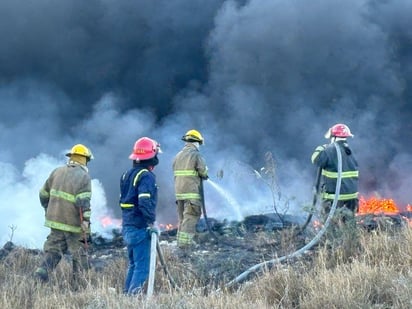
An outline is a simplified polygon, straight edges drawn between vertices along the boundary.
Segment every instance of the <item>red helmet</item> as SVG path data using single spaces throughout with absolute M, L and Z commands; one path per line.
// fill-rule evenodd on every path
M 146 160 L 150 159 L 154 157 L 159 153 L 161 153 L 160 144 L 159 144 L 154 140 L 150 138 L 146 137 L 142 137 L 136 141 L 133 148 L 133 152 L 130 154 L 129 159 L 143 161 L 141 160 Z
M 325 138 L 338 137 L 344 138 L 349 137 L 353 137 L 353 135 L 350 130 L 349 127 L 344 124 L 336 124 L 333 126 L 326 132 L 325 137 Z

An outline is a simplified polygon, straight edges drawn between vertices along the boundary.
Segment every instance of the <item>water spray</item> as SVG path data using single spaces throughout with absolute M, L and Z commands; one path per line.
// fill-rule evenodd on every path
M 237 220 L 241 220 L 243 217 L 243 216 L 240 211 L 240 206 L 236 200 L 230 194 L 224 190 L 216 183 L 209 179 L 208 178 L 208 183 L 221 195 L 227 200 L 235 212 L 236 218 Z
M 341 186 L 342 174 L 342 156 L 339 147 L 336 143 L 333 143 L 337 153 L 338 164 L 337 179 L 335 190 L 335 196 L 328 216 L 322 228 L 309 243 L 304 246 L 293 253 L 257 264 L 251 267 L 223 286 L 225 288 L 229 288 L 244 281 L 249 275 L 265 267 L 269 267 L 290 259 L 298 257 L 315 245 L 325 233 L 335 212 L 337 205 Z M 162 253 L 158 240 L 157 241 L 157 251 L 159 255 L 159 259 L 170 282 L 174 288 L 178 288 L 174 280 L 169 272 Z M 316 184 L 315 187 L 318 186 L 318 180 L 320 183 L 320 168 L 317 174 Z M 215 292 L 220 292 L 223 288 L 218 288 Z M 316 204 L 317 199 L 314 195 L 314 204 Z M 204 212 L 206 223 L 207 221 L 206 212 Z M 202 188 L 202 195 L 203 193 L 203 186 Z M 207 228 L 210 228 L 209 224 Z

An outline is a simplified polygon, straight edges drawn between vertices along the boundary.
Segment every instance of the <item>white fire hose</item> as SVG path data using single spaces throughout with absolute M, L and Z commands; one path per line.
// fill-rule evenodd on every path
M 310 242 L 300 249 L 288 255 L 287 255 L 260 263 L 253 266 L 242 273 L 234 279 L 226 284 L 224 287 L 229 288 L 236 284 L 241 282 L 247 278 L 247 276 L 256 271 L 261 269 L 266 266 L 272 266 L 286 260 L 294 258 L 301 255 L 315 245 L 325 233 L 333 216 L 336 209 L 341 185 L 342 171 L 342 157 L 340 149 L 337 143 L 333 143 L 335 147 L 337 153 L 338 165 L 338 173 L 335 191 L 335 195 L 331 209 L 327 218 L 322 228 L 314 238 Z M 220 289 L 216 290 L 219 291 Z
M 151 232 L 151 242 L 150 257 L 149 272 L 148 283 L 147 294 L 147 298 L 150 298 L 153 294 L 154 286 L 155 274 L 156 262 L 157 244 L 158 240 L 157 239 L 158 237 L 157 232 Z
M 337 180 L 335 190 L 335 196 L 328 216 L 322 228 L 308 244 L 294 252 L 293 253 L 257 264 L 251 267 L 226 284 L 223 288 L 228 288 L 245 280 L 247 276 L 261 269 L 266 266 L 272 266 L 279 263 L 299 256 L 314 246 L 325 233 L 335 212 L 337 205 L 341 186 L 342 174 L 342 157 L 340 149 L 337 143 L 333 143 L 337 153 L 338 164 L 337 173 Z M 176 284 L 167 269 L 166 262 L 165 264 L 156 233 L 152 233 L 150 267 L 149 276 L 149 280 L 147 296 L 150 297 L 153 292 L 154 274 L 156 259 L 156 243 L 160 259 L 162 265 L 166 274 L 169 278 L 169 280 L 174 288 L 178 288 Z M 217 292 L 221 291 L 221 287 L 215 291 Z

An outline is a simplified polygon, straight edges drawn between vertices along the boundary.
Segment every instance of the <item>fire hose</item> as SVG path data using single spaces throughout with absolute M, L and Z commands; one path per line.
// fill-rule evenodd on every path
M 306 228 L 308 224 L 309 224 L 311 220 L 313 215 L 313 211 L 315 210 L 319 193 L 320 187 L 321 172 L 322 170 L 319 166 L 317 169 L 315 183 L 313 190 L 313 199 L 311 207 L 309 211 L 309 214 L 305 222 L 300 229 L 300 232 L 303 232 Z
M 168 278 L 173 288 L 178 288 L 178 287 L 170 273 L 165 262 L 162 251 L 160 245 L 159 240 L 157 240 L 157 251 L 159 258 L 161 264 L 164 272 Z
M 158 240 L 157 241 L 158 237 L 157 232 L 152 231 L 151 234 L 151 241 L 150 254 L 149 271 L 148 282 L 147 293 L 147 297 L 149 298 L 153 295 L 154 283 L 155 276 L 156 256 L 156 248 Z
M 156 259 L 156 250 L 158 255 L 160 263 L 162 267 L 165 274 L 169 280 L 173 288 L 179 289 L 175 281 L 171 275 L 169 271 L 166 263 L 164 259 L 163 253 L 156 233 L 152 233 L 151 243 L 150 260 L 149 274 L 148 283 L 148 289 L 147 294 L 149 298 L 153 294 L 154 276 L 155 267 Z M 207 218 L 207 215 L 205 207 L 204 198 L 203 183 L 203 179 L 201 182 L 202 209 L 208 230 L 212 237 L 213 237 L 217 240 L 218 238 L 212 230 L 209 222 Z
M 170 273 L 165 262 L 163 254 L 160 246 L 159 239 L 157 232 L 153 231 L 151 233 L 150 260 L 149 265 L 148 283 L 147 290 L 147 297 L 149 298 L 153 295 L 154 287 L 155 274 L 156 262 L 156 251 L 158 256 L 164 272 L 169 280 L 173 288 L 179 289 L 173 278 Z
M 304 246 L 293 253 L 257 264 L 248 269 L 226 284 L 224 287 L 228 288 L 232 286 L 245 280 L 247 276 L 263 268 L 263 267 L 272 266 L 279 263 L 299 256 L 314 246 L 320 239 L 324 235 L 335 212 L 337 205 L 341 186 L 342 174 L 342 157 L 341 152 L 337 143 L 333 143 L 335 148 L 337 152 L 338 166 L 338 173 L 335 191 L 335 195 L 330 212 L 322 228 L 309 243 Z M 220 289 L 216 290 L 219 291 Z
M 159 241 L 159 238 L 156 232 L 152 232 L 151 237 L 150 263 L 149 270 L 148 284 L 147 297 L 151 297 L 153 293 L 155 273 L 156 259 L 156 251 L 159 258 L 159 260 L 165 274 L 169 280 L 173 288 L 178 289 L 179 288 L 173 278 L 169 271 L 163 255 Z
M 175 288 L 179 289 L 179 288 L 171 275 L 169 271 L 162 252 L 158 238 L 156 236 L 156 247 L 160 262 L 164 272 L 167 277 L 173 288 Z M 201 182 L 201 187 L 202 209 L 204 218 L 209 232 L 213 238 L 218 242 L 218 238 L 211 228 L 210 224 L 208 220 L 207 214 L 205 206 L 205 202 L 203 186 L 203 179 Z M 149 277 L 149 287 L 150 285 L 150 275 Z M 154 255 L 152 254 L 153 250 L 151 250 L 151 256 Z M 153 244 L 153 238 L 152 240 L 152 246 Z
M 201 180 L 200 185 L 200 190 L 202 201 L 202 210 L 203 214 L 206 224 L 208 230 L 211 236 L 217 241 L 219 241 L 219 239 L 215 233 L 213 231 L 210 225 L 207 214 L 205 204 L 204 189 L 203 184 L 203 180 Z
M 280 257 L 259 263 L 251 267 L 223 286 L 225 288 L 229 288 L 244 281 L 249 275 L 265 267 L 269 267 L 290 259 L 298 257 L 315 245 L 325 233 L 335 212 L 337 205 L 341 186 L 342 174 L 342 157 L 341 152 L 337 143 L 333 143 L 337 153 L 338 164 L 337 173 L 337 179 L 334 199 L 328 216 L 322 228 L 311 241 L 301 248 L 290 254 Z M 157 240 L 157 252 L 159 256 L 159 259 L 164 271 L 173 287 L 174 288 L 178 288 L 175 282 L 169 272 L 160 247 L 158 239 Z M 319 188 L 321 168 L 317 170 L 316 187 Z M 316 205 L 318 190 L 317 188 L 313 201 L 313 207 Z M 216 235 L 212 231 L 208 222 L 207 225 L 210 233 L 217 239 Z M 207 217 L 204 205 L 204 198 L 203 201 L 203 208 L 205 220 L 207 222 Z M 311 214 L 307 221 L 305 222 L 304 227 L 310 222 L 312 216 Z M 220 288 L 215 291 L 218 292 L 222 289 Z M 203 185 L 202 187 L 202 195 L 203 193 Z M 302 227 L 301 231 L 305 230 Z

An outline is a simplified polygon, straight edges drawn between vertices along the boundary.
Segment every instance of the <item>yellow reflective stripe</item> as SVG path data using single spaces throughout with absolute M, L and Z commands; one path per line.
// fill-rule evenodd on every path
M 345 172 L 342 172 L 341 175 L 342 178 L 354 178 L 359 176 L 359 172 L 357 171 L 349 171 Z M 322 175 L 329 178 L 336 178 L 338 177 L 338 173 L 336 172 L 332 172 L 324 170 L 322 170 Z
M 76 195 L 76 199 L 80 199 L 91 198 L 91 192 L 83 192 L 81 193 L 80 193 Z
M 311 157 L 311 162 L 314 163 L 315 159 L 318 157 L 319 153 L 325 149 L 325 147 L 323 146 L 318 146 L 315 150 Z
M 201 199 L 201 197 L 199 193 L 179 193 L 175 195 L 178 200 L 195 199 Z
M 42 197 L 48 198 L 50 196 L 48 192 L 46 190 L 42 189 L 41 189 L 39 193 Z
M 134 204 L 124 203 L 122 203 L 120 204 L 121 208 L 130 208 L 134 207 Z
M 72 203 L 75 203 L 76 199 L 74 195 L 72 194 L 67 193 L 62 191 L 58 191 L 58 190 L 53 189 L 50 191 L 50 195 L 52 196 L 66 200 Z
M 147 172 L 149 170 L 145 169 L 143 169 L 137 173 L 135 177 L 133 182 L 133 186 L 137 186 L 136 185 L 138 181 L 140 176 L 143 172 Z
M 197 176 L 199 175 L 197 171 L 195 170 L 175 170 L 174 172 L 174 176 Z
M 188 245 L 192 244 L 194 236 L 194 234 L 180 231 L 178 231 L 176 236 L 178 245 Z
M 75 226 L 70 225 L 62 223 L 49 220 L 46 220 L 45 225 L 47 227 L 64 231 L 75 233 L 81 233 L 82 231 L 81 227 Z
M 339 194 L 339 196 L 338 200 L 343 201 L 341 200 L 345 200 L 356 199 L 358 196 L 358 192 L 354 193 L 348 194 Z M 326 192 L 322 194 L 322 195 L 324 199 L 328 199 L 333 200 L 335 198 L 335 194 L 331 193 L 326 193 Z
M 142 173 L 147 172 L 149 171 L 147 169 L 143 169 L 139 171 L 134 178 L 133 182 L 133 186 L 137 186 L 136 185 Z M 123 208 L 133 208 L 134 206 L 134 204 L 132 203 L 120 203 L 120 207 Z M 143 193 L 138 195 L 139 199 L 141 197 L 149 197 L 150 199 L 150 194 L 148 193 Z
M 91 217 L 91 211 L 89 210 L 84 212 L 83 213 L 83 218 L 88 219 Z
M 60 191 L 53 189 L 50 191 L 50 195 L 55 197 L 63 199 L 72 203 L 75 203 L 77 199 L 80 199 L 91 198 L 91 192 L 83 192 L 76 195 L 71 194 L 66 192 Z
M 150 198 L 151 196 L 151 194 L 149 193 L 142 193 L 138 195 L 138 198 Z

